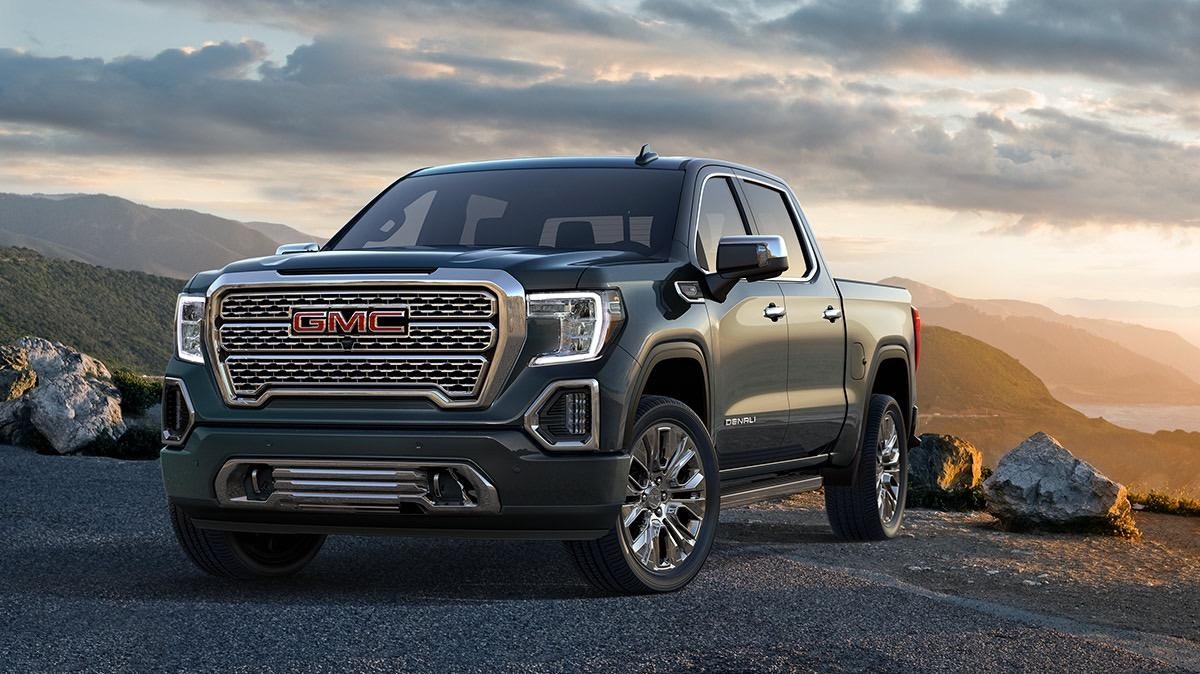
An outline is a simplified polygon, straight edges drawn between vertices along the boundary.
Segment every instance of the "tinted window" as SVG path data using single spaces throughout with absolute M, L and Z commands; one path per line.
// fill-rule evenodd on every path
M 420 247 L 538 247 L 558 249 L 611 249 L 631 251 L 654 257 L 665 257 L 672 241 L 683 177 L 683 171 L 644 169 L 523 169 L 467 172 L 413 177 L 397 183 L 333 241 L 334 250 Z
M 724 236 L 744 235 L 749 233 L 728 179 L 723 177 L 709 179 L 704 185 L 699 212 L 696 246 L 697 261 L 702 268 L 710 271 L 714 268 L 717 248 L 720 238 Z
M 782 237 L 787 248 L 790 268 L 785 276 L 797 278 L 807 275 L 810 265 L 807 250 L 802 245 L 798 233 L 797 225 L 786 197 L 782 192 L 754 183 L 743 181 L 742 186 L 759 232 L 764 235 L 776 235 Z

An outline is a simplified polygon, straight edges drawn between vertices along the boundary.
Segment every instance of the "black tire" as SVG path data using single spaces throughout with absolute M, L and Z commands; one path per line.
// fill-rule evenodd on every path
M 602 592 L 614 594 L 649 594 L 675 591 L 687 585 L 698 573 L 709 555 L 718 525 L 720 505 L 719 470 L 714 446 L 702 421 L 691 409 L 678 400 L 656 396 L 645 396 L 639 402 L 632 442 L 637 443 L 644 433 L 656 424 L 672 423 L 686 431 L 696 448 L 704 477 L 703 488 L 697 488 L 697 493 L 703 490 L 705 502 L 704 515 L 700 520 L 694 547 L 675 568 L 668 571 L 650 571 L 633 557 L 619 513 L 614 528 L 601 538 L 589 541 L 567 541 L 567 547 L 580 573 L 589 583 Z
M 849 485 L 826 485 L 824 492 L 828 519 L 836 537 L 852 541 L 874 541 L 890 539 L 896 536 L 903 522 L 908 483 L 908 445 L 904 417 L 897 402 L 889 396 L 876 394 L 871 397 L 862 446 L 859 451 L 859 458 Z M 894 515 L 886 522 L 879 504 L 879 482 L 881 470 L 882 441 L 881 432 L 885 419 L 890 416 L 899 435 L 899 493 Z
M 314 534 L 277 534 L 222 531 L 198 528 L 185 512 L 172 503 L 169 507 L 170 519 L 178 540 L 188 558 L 200 569 L 213 576 L 243 580 L 286 577 L 299 572 L 314 558 L 324 543 L 325 536 Z

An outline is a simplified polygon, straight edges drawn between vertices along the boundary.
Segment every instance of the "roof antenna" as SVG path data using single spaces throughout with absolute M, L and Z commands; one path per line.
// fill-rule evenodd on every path
M 639 153 L 635 160 L 635 163 L 640 166 L 646 165 L 657 159 L 660 156 L 650 148 L 649 144 L 644 144 L 641 148 Z

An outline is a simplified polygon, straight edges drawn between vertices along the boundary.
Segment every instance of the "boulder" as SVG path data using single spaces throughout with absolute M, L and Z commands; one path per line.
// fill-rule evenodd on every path
M 909 451 L 909 466 L 910 488 L 931 492 L 955 492 L 973 489 L 981 483 L 983 461 L 981 452 L 971 443 L 955 436 L 934 434 L 925 434 L 920 437 L 920 443 Z
M 1138 533 L 1132 519 L 1130 504 L 1125 487 L 1109 479 L 1088 463 L 1077 458 L 1052 437 L 1044 433 L 1037 433 L 1027 439 L 1001 459 L 995 471 L 984 483 L 987 510 L 1010 529 L 1027 529 L 1105 531 L 1132 536 Z
M 50 448 L 59 453 L 74 452 L 94 443 L 116 441 L 126 430 L 120 407 L 120 395 L 105 364 L 61 344 L 34 337 L 23 337 L 4 349 L 0 362 L 0 390 L 6 387 L 11 399 L 0 404 L 0 439 L 24 444 L 26 439 L 39 434 Z

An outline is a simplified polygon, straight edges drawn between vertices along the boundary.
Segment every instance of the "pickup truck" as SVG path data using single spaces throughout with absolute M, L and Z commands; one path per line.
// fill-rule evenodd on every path
M 293 574 L 314 558 L 328 534 L 415 533 L 564 540 L 585 580 L 610 594 L 676 591 L 695 577 L 711 550 L 721 509 L 822 487 L 832 531 L 845 540 L 894 538 L 905 514 L 908 451 L 917 423 L 915 376 L 920 350 L 920 319 L 905 289 L 834 279 L 791 188 L 769 173 L 723 161 L 659 156 L 645 148 L 635 157 L 517 159 L 423 168 L 396 180 L 326 243 L 285 245 L 273 256 L 242 261 L 192 277 L 177 300 L 175 354 L 167 367 L 164 389 L 162 471 L 172 523 L 183 550 L 200 569 L 213 575 L 245 579 Z

